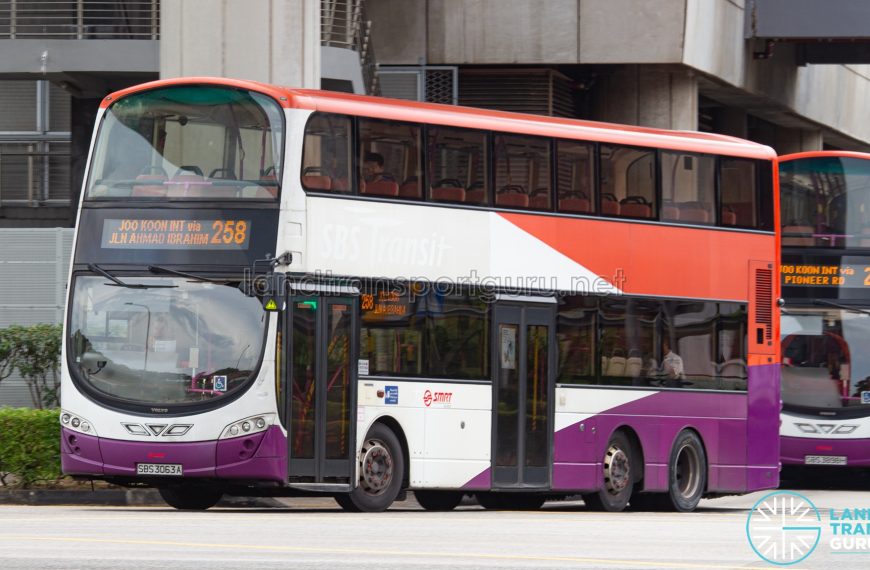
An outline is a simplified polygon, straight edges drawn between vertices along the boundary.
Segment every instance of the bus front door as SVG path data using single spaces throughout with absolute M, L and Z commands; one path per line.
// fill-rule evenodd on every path
M 356 362 L 357 338 L 357 299 L 352 297 L 290 296 L 286 305 L 283 341 L 287 364 L 284 368 L 285 412 L 289 451 L 289 474 L 291 483 L 340 490 L 351 483 L 354 472 L 352 457 L 355 449 L 356 368 L 350 364 Z
M 493 403 L 492 488 L 544 488 L 550 485 L 550 476 L 555 358 L 555 305 L 500 305 L 495 308 L 493 351 L 494 364 Z

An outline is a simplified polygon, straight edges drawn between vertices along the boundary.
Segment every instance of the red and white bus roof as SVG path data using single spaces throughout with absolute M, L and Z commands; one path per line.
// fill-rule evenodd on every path
M 283 108 L 293 108 L 382 119 L 498 131 L 538 136 L 584 140 L 615 144 L 672 149 L 687 152 L 715 154 L 770 160 L 777 158 L 771 147 L 729 136 L 691 131 L 678 131 L 564 118 L 383 98 L 309 89 L 286 88 L 253 81 L 211 77 L 186 77 L 154 81 L 131 87 L 111 94 L 102 101 L 101 108 L 106 108 L 119 99 L 134 93 L 164 87 L 180 85 L 220 85 L 259 92 L 274 98 Z

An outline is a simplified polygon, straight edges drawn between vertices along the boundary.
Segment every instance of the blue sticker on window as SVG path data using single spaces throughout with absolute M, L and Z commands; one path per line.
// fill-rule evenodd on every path
M 213 387 L 214 391 L 221 392 L 225 392 L 227 389 L 227 376 L 223 375 L 218 375 L 213 377 Z
M 384 397 L 385 404 L 392 405 L 397 405 L 399 397 L 399 386 L 385 386 L 385 399 Z
M 864 404 L 870 404 L 870 391 L 862 391 L 861 394 L 861 403 Z

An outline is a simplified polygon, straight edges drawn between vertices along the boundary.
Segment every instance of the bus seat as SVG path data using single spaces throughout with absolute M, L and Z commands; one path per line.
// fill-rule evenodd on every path
M 696 202 L 688 202 L 679 204 L 680 213 L 679 216 L 680 221 L 700 223 L 708 223 L 710 220 L 709 210 L 702 205 Z
M 505 193 L 496 195 L 496 206 L 526 208 L 529 206 L 529 195 L 522 193 Z
M 722 225 L 731 226 L 737 225 L 737 215 L 731 208 L 727 206 L 723 206 L 721 210 L 720 215 Z
M 604 374 L 606 376 L 624 376 L 626 372 L 626 358 L 622 356 L 611 356 L 608 361 L 606 370 Z
M 736 218 L 735 225 L 752 226 L 754 223 L 754 208 L 752 202 L 732 202 L 722 206 L 725 208 L 730 208 L 734 213 Z
M 607 199 L 602 196 L 601 205 L 601 214 L 607 216 L 620 215 L 620 206 L 619 202 L 614 199 Z
M 625 376 L 636 378 L 640 376 L 643 364 L 641 356 L 632 356 L 626 359 L 625 368 Z
M 560 198 L 558 205 L 559 211 L 564 212 L 589 213 L 591 210 L 591 201 L 585 198 L 567 197 L 569 198 Z
M 663 204 L 661 212 L 661 218 L 664 220 L 671 220 L 671 221 L 680 219 L 680 209 L 676 206 L 671 203 L 669 204 Z
M 166 177 L 161 175 L 138 175 L 136 181 L 146 182 L 153 182 L 153 184 L 140 184 L 134 185 L 129 195 L 131 196 L 150 197 L 160 197 L 167 196 L 168 187 L 165 185 Z
M 208 195 L 203 193 L 203 189 L 207 184 L 202 176 L 186 171 L 181 171 L 167 182 L 169 188 L 166 196 L 173 197 L 203 197 Z
M 483 186 L 479 185 L 472 185 L 465 193 L 465 202 L 472 204 L 485 204 L 487 200 L 486 199 L 486 190 Z
M 422 198 L 421 193 L 421 188 L 415 176 L 405 181 L 399 188 L 399 196 L 406 198 Z
M 392 180 L 379 180 L 365 183 L 361 182 L 360 194 L 383 196 L 399 196 L 399 184 Z
M 464 188 L 456 187 L 439 187 L 431 189 L 431 198 L 436 201 L 447 201 L 460 202 L 464 201 L 466 197 Z
M 332 180 L 329 176 L 321 175 L 302 175 L 302 181 L 303 185 L 306 189 L 315 190 L 330 190 L 332 187 Z
M 335 191 L 342 192 L 346 192 L 349 188 L 349 183 L 347 177 L 337 177 L 332 179 L 331 185 L 331 189 Z M 361 181 L 361 186 L 364 186 L 364 182 Z
M 803 225 L 787 225 L 782 227 L 782 241 L 781 245 L 786 246 L 811 246 L 815 245 L 815 239 L 812 235 L 815 229 L 811 226 Z M 790 234 L 811 234 L 807 236 L 801 235 L 787 235 Z
M 652 209 L 649 204 L 633 203 L 620 204 L 619 210 L 619 214 L 623 216 L 628 216 L 649 218 L 652 214 Z
M 240 197 L 245 199 L 258 198 L 273 198 L 277 197 L 277 187 L 273 186 L 267 186 L 251 185 L 243 188 L 240 193 Z
M 540 210 L 549 210 L 551 207 L 550 194 L 548 189 L 544 188 L 536 190 L 530 197 L 529 202 L 529 207 Z

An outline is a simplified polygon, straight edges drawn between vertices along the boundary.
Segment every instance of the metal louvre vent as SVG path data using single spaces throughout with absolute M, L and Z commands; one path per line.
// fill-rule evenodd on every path
M 773 271 L 769 269 L 756 269 L 755 276 L 755 287 L 756 291 L 755 302 L 755 322 L 759 325 L 763 325 L 765 329 L 765 340 L 772 341 L 772 330 L 773 326 L 772 311 L 773 283 Z
M 425 102 L 447 104 L 456 104 L 456 68 L 451 68 L 447 69 L 427 69 L 425 72 Z
M 554 70 L 546 69 L 490 70 L 466 69 L 461 71 L 459 86 L 459 104 L 467 106 L 572 118 L 578 116 L 574 84 L 571 79 Z
M 430 67 L 385 67 L 379 68 L 378 73 L 381 95 L 394 98 L 444 104 L 457 104 L 457 68 L 440 66 Z

